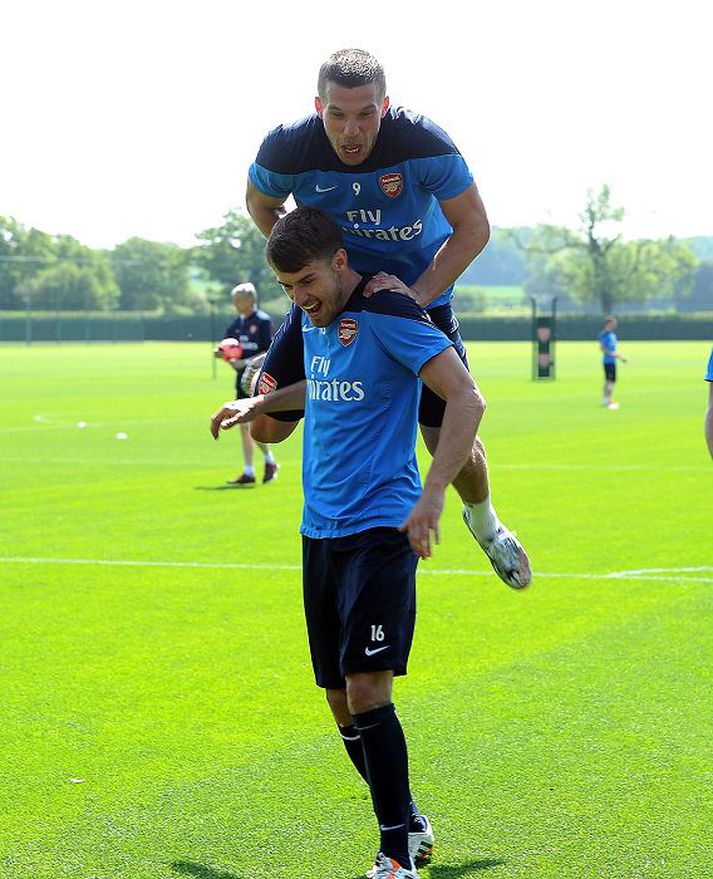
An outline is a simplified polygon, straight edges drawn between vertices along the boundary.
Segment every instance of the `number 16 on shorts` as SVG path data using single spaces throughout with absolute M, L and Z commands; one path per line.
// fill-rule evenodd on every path
M 382 624 L 375 625 L 371 625 L 371 641 L 380 645 L 373 647 L 367 646 L 365 649 L 366 656 L 371 656 L 382 651 L 387 649 L 390 645 L 381 643 L 385 640 L 385 635 Z

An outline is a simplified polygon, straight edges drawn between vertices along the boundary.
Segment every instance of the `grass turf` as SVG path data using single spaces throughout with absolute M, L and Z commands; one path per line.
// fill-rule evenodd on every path
M 264 879 L 355 879 L 370 865 L 377 839 L 367 791 L 347 762 L 309 668 L 299 586 L 300 437 L 277 449 L 281 477 L 273 484 L 238 490 L 223 483 L 241 468 L 238 436 L 227 434 L 214 444 L 207 434 L 208 415 L 232 390 L 226 366 L 213 382 L 206 345 L 141 345 L 0 347 L 0 493 L 4 518 L 0 538 L 0 744 L 4 776 L 0 791 L 0 876 L 10 879 Z M 620 369 L 620 411 L 599 408 L 601 376 L 595 344 L 560 344 L 556 383 L 531 383 L 528 345 L 488 343 L 471 350 L 473 370 L 490 403 L 484 426 L 498 511 L 528 545 L 536 574 L 531 590 L 517 595 L 496 579 L 460 522 L 457 497 L 450 494 L 437 555 L 421 567 L 418 623 L 409 676 L 396 684 L 396 702 L 409 740 L 413 792 L 434 823 L 438 849 L 425 878 L 646 879 L 713 876 L 706 798 L 710 788 L 710 637 L 706 619 L 713 579 L 710 532 L 713 471 L 702 437 L 706 344 L 661 342 L 621 345 L 632 361 Z

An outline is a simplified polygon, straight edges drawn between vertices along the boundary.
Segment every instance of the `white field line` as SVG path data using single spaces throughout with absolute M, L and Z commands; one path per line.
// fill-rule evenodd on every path
M 498 464 L 495 469 L 526 471 L 550 471 L 577 472 L 581 471 L 614 472 L 652 472 L 653 465 L 566 465 L 530 465 Z M 51 458 L 44 456 L 39 461 L 37 456 L 2 456 L 0 460 L 0 464 L 32 463 L 37 466 L 62 465 L 70 464 L 75 465 L 102 466 L 107 464 L 107 458 Z M 118 460 L 110 458 L 111 465 L 144 466 L 186 466 L 201 467 L 206 466 L 206 460 L 194 461 L 181 458 L 176 460 L 138 458 L 134 459 Z M 655 472 L 711 472 L 710 466 L 699 466 L 662 467 L 655 465 Z M 117 422 L 115 426 L 128 426 L 129 422 Z M 208 432 L 206 427 L 206 437 Z
M 584 463 L 580 464 L 517 464 L 497 463 L 492 466 L 496 469 L 527 471 L 531 470 L 542 471 L 570 471 L 574 472 L 583 471 L 610 472 L 642 471 L 649 472 L 655 471 L 674 472 L 687 472 L 691 471 L 702 472 L 711 472 L 710 466 L 684 466 L 660 467 L 655 463 L 634 465 L 600 465 Z
M 29 425 L 8 426 L 0 427 L 0 434 L 9 433 L 18 433 L 32 431 L 46 433 L 51 429 L 77 429 L 79 421 L 62 418 L 49 418 L 37 414 L 33 419 L 33 424 Z M 198 416 L 178 418 L 123 419 L 119 421 L 86 421 L 85 430 L 152 424 L 184 423 L 198 420 Z M 205 419 L 206 426 L 210 420 L 207 415 Z
M 301 571 L 301 565 L 276 564 L 220 563 L 178 561 L 49 558 L 31 557 L 0 557 L 0 564 L 35 564 L 50 565 L 54 564 L 120 567 L 153 567 L 160 568 L 270 570 Z M 562 572 L 534 572 L 533 579 L 625 580 L 653 580 L 667 582 L 676 581 L 713 582 L 713 577 L 699 576 L 708 572 L 713 573 L 713 567 L 703 566 L 694 568 L 646 569 L 626 571 L 594 573 Z M 423 566 L 418 569 L 420 575 L 463 576 L 493 576 L 492 571 L 461 569 L 437 569 Z

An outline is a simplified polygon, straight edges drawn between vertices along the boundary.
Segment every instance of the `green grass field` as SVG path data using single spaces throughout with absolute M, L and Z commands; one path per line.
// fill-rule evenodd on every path
M 357 879 L 370 864 L 378 841 L 367 791 L 346 759 L 320 692 L 313 686 L 301 612 L 299 436 L 278 449 L 280 479 L 242 491 L 223 484 L 241 469 L 238 435 L 209 439 L 208 416 L 232 391 L 227 366 L 212 380 L 208 345 L 168 344 L 0 346 L 0 707 L 0 876 L 10 879 Z M 497 509 L 530 550 L 536 577 L 530 590 L 519 595 L 500 583 L 462 525 L 457 497 L 449 493 L 440 548 L 421 568 L 418 625 L 408 678 L 397 681 L 395 700 L 409 741 L 414 795 L 435 826 L 437 852 L 423 879 L 664 879 L 713 877 L 710 828 L 711 596 L 713 581 L 713 467 L 703 442 L 705 343 L 621 343 L 631 362 L 620 371 L 618 412 L 602 410 L 596 344 L 559 344 L 556 382 L 531 383 L 528 344 L 484 343 L 471 351 L 473 369 L 489 403 L 484 423 Z

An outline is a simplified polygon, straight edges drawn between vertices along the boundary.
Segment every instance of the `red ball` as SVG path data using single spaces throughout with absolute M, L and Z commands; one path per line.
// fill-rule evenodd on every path
M 243 350 L 238 340 L 234 338 L 227 338 L 222 340 L 218 346 L 218 350 L 222 352 L 223 359 L 227 361 L 238 360 L 243 359 Z

